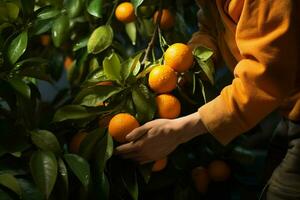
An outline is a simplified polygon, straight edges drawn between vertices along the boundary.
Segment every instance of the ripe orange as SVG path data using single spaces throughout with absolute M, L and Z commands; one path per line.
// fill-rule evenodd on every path
M 197 191 L 203 194 L 207 192 L 208 187 L 210 180 L 207 169 L 203 167 L 197 167 L 192 170 L 192 177 L 195 187 Z
M 180 102 L 177 98 L 172 95 L 168 94 L 162 94 L 156 97 L 156 101 L 158 112 L 159 117 L 161 118 L 172 119 L 177 118 L 180 114 L 181 110 L 181 106 Z
M 110 120 L 108 130 L 110 135 L 114 138 L 113 139 L 120 143 L 125 143 L 126 141 L 126 135 L 128 134 L 134 129 L 140 126 L 137 120 L 131 115 L 127 113 L 121 113 L 116 115 Z
M 116 9 L 115 11 L 115 15 L 118 20 L 124 23 L 129 23 L 134 21 L 135 19 L 135 13 L 133 4 L 129 2 L 124 2 L 120 4 L 119 4 Z
M 73 63 L 73 59 L 71 57 L 67 56 L 64 61 L 64 67 L 66 71 L 67 69 L 67 71 L 71 69 Z
M 175 25 L 175 21 L 174 17 L 170 11 L 171 10 L 166 9 L 163 9 L 162 12 L 160 24 L 159 24 L 161 29 L 166 30 L 170 29 L 171 28 Z M 156 23 L 158 17 L 159 11 L 156 11 L 153 18 L 154 22 Z
M 192 66 L 193 62 L 193 56 L 192 51 L 189 46 L 186 45 L 181 43 L 175 43 L 168 48 L 164 54 L 164 58 L 165 64 L 169 66 L 178 72 L 182 72 L 186 71 Z
M 212 162 L 211 162 L 208 167 L 208 172 L 210 177 L 213 181 L 218 182 L 227 181 L 225 180 L 229 179 L 231 172 L 231 170 L 227 163 L 221 160 L 216 160 Z
M 159 93 L 167 93 L 175 89 L 176 88 L 177 80 L 177 76 L 175 71 L 170 67 L 165 65 L 161 65 L 156 67 L 150 72 L 148 82 L 150 87 L 154 92 Z
M 50 36 L 48 35 L 41 35 L 40 37 L 40 41 L 43 46 L 49 46 L 50 42 Z
M 157 172 L 163 170 L 167 165 L 167 158 L 163 158 L 165 159 L 161 159 L 156 161 L 155 162 L 152 167 L 152 171 L 155 172 Z
M 70 152 L 74 153 L 78 153 L 79 151 L 81 142 L 84 140 L 87 135 L 87 133 L 85 132 L 81 132 L 83 131 L 79 132 L 73 136 L 69 145 L 69 148 Z

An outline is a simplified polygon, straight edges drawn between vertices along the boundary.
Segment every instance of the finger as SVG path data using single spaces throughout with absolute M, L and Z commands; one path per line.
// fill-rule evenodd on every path
M 146 134 L 147 132 L 150 128 L 150 126 L 146 124 L 142 126 L 138 128 L 137 128 L 132 131 L 126 136 L 126 140 L 129 141 L 133 141 L 137 140 Z
M 121 145 L 115 148 L 114 153 L 116 155 L 129 153 L 134 152 L 137 150 L 137 145 L 135 143 L 131 142 L 129 142 L 129 143 Z

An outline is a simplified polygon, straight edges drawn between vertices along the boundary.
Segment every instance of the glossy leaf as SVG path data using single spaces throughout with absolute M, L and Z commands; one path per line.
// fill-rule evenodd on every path
M 90 38 L 86 37 L 84 38 L 83 38 L 74 44 L 73 49 L 73 51 L 76 51 L 87 46 L 88 40 Z
M 17 63 L 16 62 L 24 53 L 27 47 L 28 37 L 27 31 L 24 31 L 18 35 L 15 39 L 13 39 L 11 43 L 8 47 L 8 51 L 7 52 L 8 58 L 11 64 Z
M 120 60 L 117 54 L 113 53 L 108 57 L 106 57 L 103 61 L 103 66 L 104 72 L 106 76 L 109 80 L 114 80 L 120 82 L 121 80 L 121 70 L 122 72 Z
M 35 151 L 31 157 L 30 162 L 30 164 L 31 174 L 34 180 L 36 185 L 39 189 L 44 195 L 46 199 L 48 199 L 52 191 L 56 181 L 57 175 L 57 162 L 54 154 L 50 152 L 42 151 L 36 151 L 36 153 Z
M 104 86 L 98 85 L 100 86 L 96 86 L 88 88 L 87 88 L 81 91 L 75 99 L 74 102 L 85 106 L 94 107 L 99 105 L 99 103 L 101 103 L 105 101 L 114 95 L 117 94 L 122 91 L 122 88 L 114 86 Z
M 35 20 L 33 28 L 33 34 L 35 35 L 39 35 L 47 32 L 52 28 L 54 20 L 52 19 L 48 19 L 44 20 Z
M 102 129 L 97 128 L 97 129 L 94 130 L 88 133 L 84 140 L 81 142 L 79 151 L 79 155 L 83 157 L 84 159 L 89 160 L 94 152 L 96 152 L 95 149 L 96 146 L 99 141 L 100 140 L 104 137 L 105 131 Z M 97 152 L 96 156 L 98 154 Z
M 68 14 L 70 17 L 71 18 L 77 17 L 80 13 L 84 5 L 84 0 L 67 0 L 66 3 L 66 7 Z M 98 2 L 99 4 L 99 1 Z
M 18 181 L 22 189 L 22 200 L 39 200 L 43 199 L 43 196 L 41 192 L 39 191 L 31 180 L 24 179 L 22 178 L 18 178 Z
M 58 192 L 61 197 L 61 199 L 68 199 L 69 189 L 68 171 L 66 166 L 62 158 L 58 158 L 58 176 L 57 181 L 58 187 L 59 192 Z
M 60 11 L 51 7 L 46 7 L 46 8 L 38 12 L 37 17 L 38 18 L 42 20 L 50 19 L 55 17 L 59 15 L 60 13 Z
M 93 111 L 83 106 L 77 105 L 68 105 L 58 109 L 58 110 L 55 114 L 53 121 L 55 122 L 59 122 L 67 120 L 74 120 L 83 119 L 87 118 L 94 117 L 98 114 L 99 111 Z
M 22 190 L 17 180 L 13 175 L 8 173 L 3 173 L 5 174 L 0 174 L 0 185 L 2 185 L 8 188 L 13 191 L 21 197 L 22 195 Z
M 134 6 L 135 10 L 136 15 L 137 14 L 138 8 L 144 1 L 145 0 L 131 0 L 131 2 Z
M 102 17 L 103 1 L 104 0 L 88 0 L 87 3 L 87 10 L 89 13 L 90 14 L 96 17 L 100 18 Z
M 64 158 L 70 168 L 83 185 L 83 186 L 87 187 L 90 181 L 90 168 L 88 162 L 81 157 L 77 155 L 73 154 L 66 154 L 65 153 Z
M 19 79 L 11 79 L 7 81 L 9 82 L 9 84 L 20 94 L 25 97 L 29 99 L 31 95 L 31 91 L 29 86 L 23 81 Z
M 213 56 L 213 51 L 211 49 L 201 46 L 197 47 L 194 51 L 193 54 L 202 61 L 206 61 Z
M 52 38 L 53 42 L 56 47 L 60 47 L 63 43 L 64 42 L 68 39 L 69 35 L 69 30 L 70 28 L 69 23 L 69 19 L 67 15 L 63 14 L 55 20 L 52 27 Z
M 22 0 L 21 2 L 20 0 L 22 7 L 22 9 L 23 13 L 26 17 L 32 15 L 34 11 L 34 8 L 35 0 Z
M 126 188 L 133 200 L 138 200 L 138 186 L 136 170 L 134 166 L 131 166 L 134 164 L 129 163 L 123 166 L 122 167 L 122 173 L 121 177 L 124 184 Z
M 152 120 L 154 117 L 156 111 L 155 100 L 154 98 L 147 87 L 148 86 L 142 85 L 140 85 L 140 86 L 133 89 L 132 93 L 132 97 L 139 121 L 140 119 L 142 122 L 146 122 Z
M 100 173 L 104 172 L 104 171 L 106 164 L 107 160 L 112 156 L 113 152 L 113 141 L 111 136 L 110 136 L 107 131 L 104 136 L 101 140 L 97 145 L 96 152 L 97 152 L 96 157 L 96 163 L 97 171 Z
M 36 146 L 42 150 L 46 151 L 50 151 L 56 153 L 62 152 L 61 151 L 60 145 L 55 135 L 49 131 L 45 130 L 37 130 L 35 131 L 31 131 L 31 137 L 32 141 Z
M 113 29 L 108 25 L 103 25 L 94 30 L 89 39 L 87 45 L 88 53 L 97 54 L 103 51 L 109 47 L 112 43 L 113 37 Z
M 14 4 L 16 3 L 11 2 L 7 2 L 6 5 L 7 11 L 10 18 L 14 20 L 15 19 L 18 17 L 19 13 L 19 9 L 18 5 Z
M 137 30 L 135 22 L 130 22 L 132 23 L 127 23 L 125 26 L 125 28 L 126 32 L 132 43 L 132 45 L 135 45 L 136 44 Z

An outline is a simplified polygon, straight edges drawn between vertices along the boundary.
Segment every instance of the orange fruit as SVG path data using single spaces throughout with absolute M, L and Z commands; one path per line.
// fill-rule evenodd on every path
M 177 77 L 176 72 L 170 67 L 165 65 L 161 65 L 156 67 L 150 72 L 148 82 L 149 85 L 152 90 L 157 93 L 167 93 L 175 89 L 176 87 L 177 81 Z
M 134 21 L 135 19 L 135 13 L 133 4 L 129 2 L 124 2 L 120 4 L 119 4 L 116 9 L 115 12 L 115 17 L 120 21 L 124 23 L 129 23 Z
M 125 143 L 126 141 L 126 135 L 136 128 L 139 127 L 139 124 L 135 117 L 127 113 L 121 113 L 116 115 L 110 120 L 108 129 L 109 133 L 113 138 L 115 140 L 120 143 Z
M 216 182 L 220 182 L 225 181 L 230 178 L 231 170 L 228 164 L 225 162 L 221 160 L 215 160 L 210 163 L 208 167 L 208 172 L 211 179 L 212 180 Z
M 167 165 L 167 158 L 163 158 L 165 159 L 162 159 L 155 161 L 152 167 L 152 171 L 154 172 L 157 172 L 163 170 Z
M 192 177 L 194 184 L 195 187 L 197 191 L 203 194 L 207 192 L 208 187 L 210 180 L 208 173 L 208 170 L 205 168 L 200 166 L 195 168 L 192 171 Z
M 50 36 L 48 35 L 41 35 L 40 37 L 40 41 L 43 46 L 49 46 L 50 42 Z
M 81 142 L 84 140 L 87 135 L 87 133 L 85 132 L 79 132 L 73 136 L 69 145 L 69 148 L 70 152 L 74 153 L 78 153 L 79 151 Z
M 193 56 L 192 51 L 189 46 L 186 45 L 181 43 L 175 43 L 168 48 L 164 54 L 164 60 L 165 64 L 169 66 L 178 72 L 182 72 L 186 71 L 192 66 L 193 62 Z
M 67 69 L 67 71 L 71 69 L 73 63 L 73 59 L 71 57 L 67 56 L 64 61 L 64 67 L 66 71 Z
M 180 102 L 177 98 L 172 95 L 168 94 L 162 94 L 158 96 L 157 95 L 156 100 L 157 108 L 159 117 L 161 118 L 172 119 L 177 118 L 180 114 L 181 110 L 181 106 Z
M 160 23 L 160 25 L 159 23 L 161 29 L 166 30 L 167 30 L 171 28 L 175 25 L 175 19 L 171 12 L 167 9 L 163 9 L 162 12 Z M 159 11 L 156 11 L 153 18 L 154 22 L 156 23 L 158 17 Z

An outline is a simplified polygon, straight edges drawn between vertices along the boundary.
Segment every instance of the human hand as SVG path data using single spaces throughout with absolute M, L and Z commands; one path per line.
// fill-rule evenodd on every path
M 137 128 L 127 135 L 126 139 L 130 142 L 120 146 L 116 148 L 115 153 L 120 155 L 126 159 L 132 159 L 140 163 L 145 163 L 161 159 L 168 155 L 177 148 L 177 146 L 197 136 L 198 135 L 203 134 L 206 130 L 203 125 L 198 114 L 199 113 L 195 113 L 181 118 L 171 120 L 167 119 L 160 119 L 149 122 L 142 126 Z

